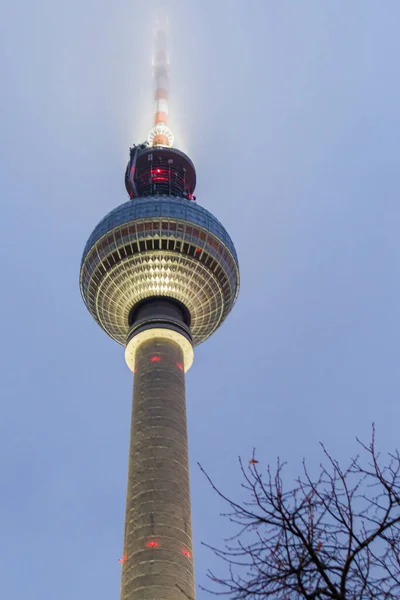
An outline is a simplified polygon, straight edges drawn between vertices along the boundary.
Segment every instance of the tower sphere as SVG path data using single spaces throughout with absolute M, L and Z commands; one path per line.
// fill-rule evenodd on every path
M 105 332 L 118 342 L 125 345 L 130 331 L 130 314 L 143 300 L 158 297 L 175 299 L 187 309 L 193 345 L 199 344 L 214 332 L 226 317 L 232 308 L 239 291 L 239 272 L 237 256 L 232 240 L 220 222 L 208 211 L 187 198 L 167 195 L 154 195 L 145 197 L 136 197 L 113 210 L 101 220 L 89 238 L 83 253 L 80 276 L 81 293 L 89 311 Z

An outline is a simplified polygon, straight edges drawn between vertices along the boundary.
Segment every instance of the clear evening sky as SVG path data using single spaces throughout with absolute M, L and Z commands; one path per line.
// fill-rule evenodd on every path
M 372 422 L 376 421 L 379 448 L 386 451 L 399 445 L 400 165 L 399 1 L 395 0 L 179 0 L 167 2 L 171 23 L 171 124 L 178 146 L 190 154 L 198 171 L 197 200 L 223 222 L 236 244 L 241 266 L 241 292 L 236 306 L 220 330 L 196 350 L 195 363 L 187 378 L 187 390 L 196 575 L 198 584 L 204 584 L 208 566 L 218 571 L 218 562 L 200 542 L 219 543 L 232 530 L 218 515 L 223 508 L 195 464 L 199 461 L 225 492 L 240 493 L 237 456 L 250 457 L 254 445 L 261 466 L 274 463 L 277 455 L 288 461 L 287 484 L 300 469 L 303 456 L 315 467 L 321 458 L 318 442 L 323 440 L 334 455 L 344 461 L 356 451 L 355 435 L 368 439 Z M 124 514 L 132 377 L 124 362 L 123 349 L 105 335 L 90 317 L 80 298 L 78 280 L 81 251 L 94 226 L 109 210 L 127 200 L 123 179 L 129 145 L 145 139 L 152 115 L 151 34 L 155 5 L 142 0 L 22 0 L 2 3 L 0 12 L 1 134 L 1 267 L 0 542 L 1 598 L 56 600 L 118 598 Z

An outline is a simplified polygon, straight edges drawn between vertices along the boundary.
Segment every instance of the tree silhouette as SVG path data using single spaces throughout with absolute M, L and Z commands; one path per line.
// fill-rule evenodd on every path
M 284 463 L 278 461 L 275 469 L 268 468 L 263 476 L 253 451 L 253 458 L 246 465 L 239 459 L 246 498 L 245 502 L 236 502 L 223 494 L 200 466 L 213 488 L 229 507 L 229 512 L 224 514 L 236 527 L 236 534 L 227 540 L 223 549 L 211 547 L 215 554 L 229 564 L 225 575 L 219 577 L 213 572 L 209 572 L 212 593 L 228 595 L 232 600 L 252 599 L 297 600 L 333 599 L 338 600 L 400 600 L 400 456 L 398 451 L 388 455 L 387 465 L 383 465 L 375 446 L 375 428 L 368 446 L 357 439 L 361 453 L 350 461 L 348 468 L 344 470 L 322 445 L 325 461 L 316 480 L 312 479 L 304 462 L 302 476 L 297 479 L 293 488 L 286 492 L 283 482 Z

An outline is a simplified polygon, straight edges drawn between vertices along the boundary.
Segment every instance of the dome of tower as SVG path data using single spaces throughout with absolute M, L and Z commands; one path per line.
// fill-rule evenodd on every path
M 173 298 L 186 306 L 190 316 L 190 327 L 194 345 L 201 343 L 216 330 L 231 310 L 239 292 L 239 272 L 237 255 L 232 241 L 222 224 L 208 211 L 194 202 L 183 198 L 168 196 L 149 196 L 124 203 L 105 216 L 93 231 L 84 249 L 81 266 L 80 281 L 81 292 L 87 308 L 106 333 L 121 344 L 125 344 L 129 331 L 129 317 L 134 307 L 145 299 L 159 296 Z

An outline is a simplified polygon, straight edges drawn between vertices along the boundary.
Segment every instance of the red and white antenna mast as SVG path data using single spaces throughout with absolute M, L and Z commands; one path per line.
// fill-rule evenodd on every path
M 148 141 L 151 146 L 164 146 L 169 147 L 173 146 L 174 138 L 172 133 L 168 126 L 168 103 L 169 81 L 169 59 L 167 42 L 168 38 L 168 20 L 166 16 L 162 15 L 157 19 L 154 31 L 153 54 L 152 64 L 155 87 L 154 124 L 148 136 Z

